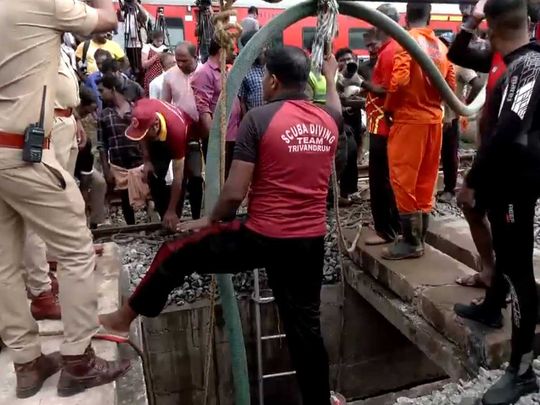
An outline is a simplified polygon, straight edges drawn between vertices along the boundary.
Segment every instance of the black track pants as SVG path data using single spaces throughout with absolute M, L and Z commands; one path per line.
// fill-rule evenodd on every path
M 501 307 L 504 303 L 508 287 L 512 298 L 512 316 L 513 320 L 511 365 L 518 367 L 520 363 L 522 355 L 532 351 L 533 347 L 534 334 L 537 318 L 537 293 L 533 269 L 534 227 L 535 207 L 538 195 L 508 198 L 505 203 L 494 204 L 490 210 L 490 218 L 496 261 L 494 284 L 486 293 L 486 304 Z
M 372 213 L 375 229 L 378 235 L 386 239 L 394 239 L 400 231 L 400 220 L 393 191 L 390 181 L 387 145 L 388 137 L 374 134 L 370 134 L 369 155 L 369 177 L 370 199 Z
M 459 142 L 459 124 L 458 119 L 454 119 L 450 125 L 444 127 L 441 155 L 441 159 L 444 177 L 444 191 L 454 193 L 456 187 L 459 162 L 458 154 Z

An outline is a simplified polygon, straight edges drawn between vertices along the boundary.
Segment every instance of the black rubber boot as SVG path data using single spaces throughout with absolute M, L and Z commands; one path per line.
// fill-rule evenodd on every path
M 422 242 L 425 244 L 427 233 L 429 227 L 430 215 L 431 217 L 430 213 L 422 213 Z
M 400 260 L 421 257 L 424 253 L 424 249 L 422 241 L 422 214 L 419 212 L 416 213 L 400 215 L 402 227 L 403 236 L 397 239 L 393 245 L 382 250 L 382 258 L 388 260 Z
M 536 376 L 531 366 L 528 369 L 523 375 L 518 375 L 517 368 L 512 367 L 508 367 L 504 375 L 492 386 L 487 390 L 482 399 L 482 405 L 508 405 L 516 403 L 522 396 L 536 392 L 538 392 L 539 387 L 537 381 Z
M 503 319 L 501 309 L 491 306 L 489 306 L 484 303 L 477 305 L 473 303 L 468 305 L 457 303 L 454 307 L 454 311 L 458 316 L 478 322 L 492 328 L 500 329 L 503 325 Z

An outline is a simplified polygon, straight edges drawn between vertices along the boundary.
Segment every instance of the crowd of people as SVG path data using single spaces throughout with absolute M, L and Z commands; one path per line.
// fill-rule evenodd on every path
M 537 303 L 532 264 L 534 208 L 540 193 L 539 85 L 540 47 L 530 35 L 529 15 L 537 15 L 537 8 L 521 0 L 481 0 L 464 18 L 459 32 L 438 37 L 430 27 L 431 5 L 416 3 L 407 4 L 406 28 L 464 104 L 476 99 L 486 85 L 487 99 L 479 124 L 479 153 L 456 197 L 460 122 L 411 55 L 378 27 L 367 32 L 364 39 L 371 57 L 361 62 L 348 47 L 326 56 L 321 75 L 311 71 L 309 50 L 288 46 L 263 48 L 244 79 L 233 105 L 226 133 L 226 181 L 216 206 L 202 218 L 205 162 L 211 125 L 222 88 L 219 41 L 213 38 L 203 61 L 195 44 L 183 41 L 170 50 L 164 43 L 164 31 L 151 32 L 147 45 L 141 43 L 139 34 L 125 50 L 110 38 L 118 19 L 110 0 L 95 0 L 92 7 L 78 0 L 30 1 L 9 2 L 0 17 L 0 30 L 13 39 L 0 50 L 2 65 L 0 72 L 0 228 L 5 236 L 0 241 L 4 259 L 0 267 L 0 336 L 12 355 L 17 378 L 16 396 L 23 399 L 37 393 L 46 379 L 62 369 L 57 394 L 66 397 L 115 380 L 129 369 L 129 361 L 109 362 L 96 356 L 90 343 L 100 326 L 110 333 L 126 334 L 137 315 L 156 316 L 163 310 L 169 293 L 194 271 L 232 273 L 265 267 L 283 323 L 304 404 L 344 405 L 344 397 L 330 391 L 328 357 L 322 340 L 319 313 L 327 213 L 331 200 L 330 174 L 334 165 L 339 179 L 339 205 L 347 206 L 353 203 L 358 183 L 358 163 L 363 157 L 363 139 L 369 138 L 369 185 L 374 234 L 364 241 L 369 245 L 386 245 L 381 256 L 388 261 L 423 257 L 439 166 L 442 160 L 445 190 L 436 197 L 445 202 L 456 200 L 463 210 L 482 260 L 482 272 L 455 281 L 464 286 L 486 287 L 486 299 L 454 307 L 458 315 L 498 328 L 502 325 L 502 309 L 510 292 L 513 310 L 512 355 L 506 375 L 483 396 L 484 405 L 509 404 L 538 388 L 531 366 Z M 107 200 L 110 195 L 118 195 L 126 224 L 135 224 L 137 210 L 156 211 L 167 230 L 187 234 L 162 246 L 135 292 L 118 311 L 98 317 L 93 271 L 100 247 L 92 243 L 90 230 L 107 223 Z M 66 327 L 60 353 L 42 355 L 36 319 L 62 319 Z M 257 9 L 251 6 L 237 49 L 243 49 L 260 27 Z M 383 4 L 377 9 L 399 24 L 399 14 L 391 4 Z M 246 221 L 234 219 L 239 206 L 247 201 L 248 213 Z M 193 220 L 180 222 L 187 197 Z M 489 27 L 487 40 L 478 28 L 485 17 Z

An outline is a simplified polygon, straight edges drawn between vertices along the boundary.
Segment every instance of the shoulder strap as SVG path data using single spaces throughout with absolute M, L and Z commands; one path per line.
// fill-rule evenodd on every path
M 82 52 L 82 56 L 81 60 L 83 64 L 86 63 L 87 55 L 89 48 L 90 44 L 90 40 L 86 40 L 84 43 Z

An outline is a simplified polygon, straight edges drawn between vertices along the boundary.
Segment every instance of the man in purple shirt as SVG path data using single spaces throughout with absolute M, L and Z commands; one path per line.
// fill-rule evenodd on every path
M 200 134 L 203 144 L 203 149 L 205 157 L 207 152 L 208 138 L 210 131 L 213 117 L 221 91 L 220 48 L 219 43 L 213 38 L 209 48 L 209 57 L 206 63 L 201 66 L 195 73 L 191 83 L 199 116 L 199 126 Z M 226 173 L 228 173 L 232 159 L 232 154 L 241 117 L 241 111 L 239 99 L 235 98 L 228 126 L 226 138 Z

